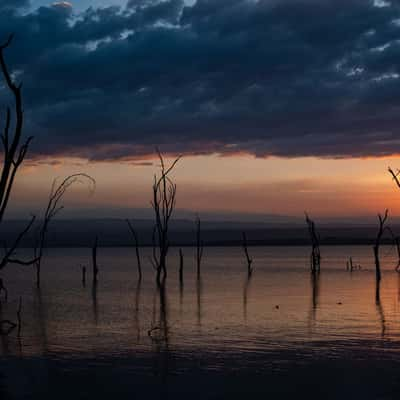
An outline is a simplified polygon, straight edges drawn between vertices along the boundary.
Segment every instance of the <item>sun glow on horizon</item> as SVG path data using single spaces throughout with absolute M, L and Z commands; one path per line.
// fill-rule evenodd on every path
M 392 157 L 353 159 L 331 159 L 311 157 L 285 159 L 276 157 L 258 158 L 247 155 L 233 156 L 204 155 L 182 157 L 172 175 L 178 186 L 177 208 L 204 211 L 277 214 L 284 215 L 301 215 L 306 208 L 315 215 L 334 216 L 375 214 L 386 208 L 390 209 L 392 214 L 400 214 L 400 192 L 386 170 L 389 165 L 395 169 L 400 163 L 400 158 Z M 28 161 L 21 171 L 14 191 L 15 203 L 13 211 L 40 208 L 46 199 L 53 179 L 77 172 L 86 172 L 97 180 L 96 194 L 90 198 L 79 187 L 73 190 L 66 200 L 69 208 L 92 207 L 120 207 L 145 208 L 149 207 L 153 175 L 158 172 L 158 161 L 156 157 L 127 161 L 89 161 L 76 158 L 59 158 Z M 166 162 L 170 163 L 173 158 L 167 157 Z

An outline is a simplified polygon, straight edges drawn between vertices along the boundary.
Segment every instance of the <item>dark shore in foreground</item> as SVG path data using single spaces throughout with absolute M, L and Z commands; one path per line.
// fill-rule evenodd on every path
M 157 399 L 241 399 L 245 398 L 302 399 L 397 399 L 400 392 L 400 383 L 398 376 L 400 361 L 396 354 L 399 349 L 387 343 L 362 341 L 349 345 L 332 342 L 315 343 L 311 346 L 290 351 L 252 352 L 237 354 L 221 350 L 210 352 L 199 350 L 191 352 L 180 352 L 160 346 L 153 354 L 129 354 L 111 357 L 94 356 L 82 358 L 53 354 L 30 358 L 4 357 L 0 366 L 0 380 L 4 399 L 22 398 L 31 399 L 132 399 L 136 398 Z

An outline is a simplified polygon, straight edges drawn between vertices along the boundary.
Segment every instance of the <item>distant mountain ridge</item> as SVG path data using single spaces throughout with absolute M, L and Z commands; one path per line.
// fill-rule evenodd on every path
M 294 219 L 292 223 L 285 219 L 277 219 L 273 222 L 258 222 L 216 221 L 202 220 L 202 238 L 207 246 L 230 245 L 241 245 L 242 231 L 246 231 L 249 245 L 305 245 L 309 244 L 308 232 L 304 219 Z M 94 218 L 92 219 L 58 219 L 53 221 L 51 225 L 47 243 L 47 247 L 87 247 L 91 246 L 96 235 L 100 238 L 100 246 L 132 246 L 132 238 L 125 220 L 120 218 Z M 374 219 L 370 217 L 359 221 L 331 220 L 316 220 L 317 228 L 321 238 L 321 244 L 333 245 L 354 244 L 372 244 L 375 239 L 377 227 Z M 176 219 L 171 222 L 170 238 L 172 246 L 192 246 L 195 242 L 195 230 L 194 221 L 189 219 Z M 138 234 L 141 245 L 146 246 L 152 245 L 152 237 L 153 221 L 149 219 L 131 219 Z M 28 221 L 22 220 L 5 220 L 1 227 L 0 234 L 0 240 L 11 241 L 23 228 Z M 30 233 L 23 242 L 21 246 L 30 247 L 34 244 L 35 232 L 40 222 L 38 220 Z M 391 226 L 395 234 L 400 232 L 400 218 L 393 218 Z M 392 239 L 388 235 L 385 239 L 386 243 L 391 243 Z

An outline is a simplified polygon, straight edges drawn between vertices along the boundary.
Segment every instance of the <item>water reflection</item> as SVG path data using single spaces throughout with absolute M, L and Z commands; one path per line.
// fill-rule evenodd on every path
M 245 322 L 247 322 L 247 310 L 248 298 L 248 294 L 251 284 L 251 282 L 253 274 L 251 273 L 249 274 L 247 274 L 244 284 L 243 289 L 243 317 Z
M 42 286 L 36 286 L 34 290 L 34 306 L 35 316 L 33 320 L 36 324 L 37 335 L 41 348 L 41 353 L 45 355 L 48 351 L 48 303 L 43 299 Z
M 397 288 L 398 286 L 397 295 L 398 301 L 400 304 L 400 274 L 398 274 L 397 279 Z
M 197 324 L 200 328 L 201 327 L 202 321 L 202 297 L 203 287 L 202 280 L 201 276 L 197 276 L 196 283 L 196 297 L 197 311 L 196 316 L 197 314 Z
M 386 325 L 385 316 L 381 301 L 380 292 L 380 284 L 381 286 L 380 280 L 376 280 L 375 295 L 375 303 L 378 314 L 381 327 L 381 336 L 384 337 L 385 335 L 386 329 Z
M 2 354 L 6 356 L 7 354 L 8 356 L 10 352 L 9 345 L 9 340 L 7 332 L 3 330 L 3 326 L 1 326 L 0 333 L 0 337 L 2 350 Z M 4 321 L 3 305 L 1 301 L 0 302 L 0 321 Z
M 158 296 L 158 319 L 156 309 L 152 310 L 156 312 L 152 320 L 159 322 L 148 331 L 148 334 L 152 342 L 153 348 L 154 360 L 153 369 L 154 375 L 161 377 L 164 389 L 166 383 L 169 371 L 169 354 L 170 350 L 169 345 L 169 336 L 168 313 L 168 305 L 166 293 L 166 284 L 164 280 L 162 283 L 157 285 L 156 292 Z
M 385 258 L 382 266 L 387 265 L 381 285 L 375 286 L 373 263 L 369 248 L 361 246 L 350 250 L 365 267 L 362 272 L 353 275 L 347 274 L 343 267 L 345 252 L 341 249 L 326 249 L 326 265 L 322 274 L 310 275 L 307 265 L 308 257 L 307 248 L 270 249 L 256 248 L 251 250 L 260 262 L 256 275 L 244 278 L 241 249 L 211 249 L 203 266 L 201 279 L 197 280 L 196 271 L 185 270 L 185 284 L 179 282 L 179 269 L 171 270 L 166 282 L 159 286 L 155 284 L 150 264 L 143 264 L 143 279 L 132 284 L 132 274 L 129 251 L 118 256 L 113 249 L 104 250 L 104 269 L 100 283 L 87 282 L 88 292 L 82 289 L 81 283 L 71 271 L 70 265 L 79 265 L 79 261 L 67 257 L 72 250 L 61 250 L 50 260 L 54 268 L 47 268 L 46 280 L 40 289 L 33 288 L 28 274 L 14 275 L 14 270 L 7 271 L 6 281 L 9 292 L 9 304 L 1 303 L 0 316 L 16 320 L 17 300 L 21 294 L 24 299 L 22 340 L 24 352 L 36 354 L 57 353 L 123 353 L 127 351 L 161 354 L 180 348 L 209 348 L 219 345 L 239 352 L 246 346 L 263 350 L 278 342 L 281 347 L 300 346 L 312 340 L 357 340 L 366 338 L 398 340 L 400 336 L 400 307 L 393 308 L 388 302 L 397 299 L 400 303 L 400 275 L 393 272 L 393 259 Z M 20 353 L 16 347 L 17 330 L 8 336 L 0 338 L 1 354 Z
M 92 306 L 92 310 L 94 322 L 97 327 L 98 324 L 98 299 L 97 294 L 98 288 L 98 284 L 97 280 L 93 280 L 92 285 L 91 292 Z
M 320 274 L 321 273 L 318 272 L 311 274 L 311 280 L 310 278 L 311 286 L 311 305 L 309 313 L 309 326 L 310 328 L 315 324 L 316 318 L 317 309 L 319 304 L 320 288 Z
M 134 318 L 134 322 L 136 329 L 136 335 L 137 343 L 139 343 L 141 334 L 140 327 L 140 307 L 141 291 L 142 279 L 138 279 L 135 291 L 135 301 Z

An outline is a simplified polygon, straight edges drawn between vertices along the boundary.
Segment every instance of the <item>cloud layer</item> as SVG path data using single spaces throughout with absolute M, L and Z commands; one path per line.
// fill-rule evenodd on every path
M 27 122 L 25 132 L 36 136 L 33 151 L 36 156 L 53 155 L 79 156 L 90 159 L 120 159 L 149 155 L 157 144 L 165 151 L 197 154 L 246 152 L 257 155 L 342 157 L 379 156 L 400 153 L 400 9 L 400 1 L 361 0 L 200 0 L 189 6 L 181 0 L 131 0 L 126 7 L 89 8 L 83 13 L 75 13 L 72 5 L 64 0 L 29 12 L 25 0 L 3 0 L 0 7 L 0 38 L 14 31 L 16 36 L 13 46 L 7 53 L 18 79 L 23 79 Z M 0 102 L 6 101 L 4 90 L 0 90 Z

